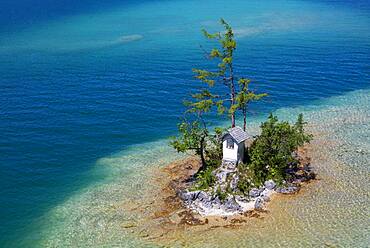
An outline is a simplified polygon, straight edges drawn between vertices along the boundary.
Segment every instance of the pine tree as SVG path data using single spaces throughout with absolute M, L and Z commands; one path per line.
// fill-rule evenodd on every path
M 237 95 L 236 98 L 236 103 L 234 106 L 235 110 L 237 109 L 241 110 L 241 111 L 243 115 L 243 130 L 246 131 L 246 120 L 248 105 L 251 101 L 256 101 L 268 95 L 266 93 L 258 94 L 255 93 L 249 89 L 249 85 L 252 81 L 250 79 L 242 78 L 238 80 L 238 82 L 240 90 Z

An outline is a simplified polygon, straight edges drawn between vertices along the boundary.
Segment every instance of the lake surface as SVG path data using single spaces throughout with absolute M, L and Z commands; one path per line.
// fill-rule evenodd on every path
M 250 126 L 253 130 L 273 110 L 283 119 L 293 120 L 292 113 L 304 112 L 316 132 L 327 131 L 326 140 L 338 139 L 348 146 L 346 151 L 330 148 L 326 152 L 346 165 L 341 171 L 355 181 L 361 174 L 363 183 L 355 184 L 350 195 L 347 213 L 340 211 L 330 220 L 332 236 L 339 237 L 328 244 L 366 247 L 370 243 L 363 231 L 369 231 L 368 219 L 369 205 L 369 183 L 370 137 L 369 133 L 370 85 L 370 1 L 306 1 L 302 0 L 262 1 L 197 1 L 193 0 L 121 1 L 69 1 L 17 1 L 4 0 L 0 5 L 0 219 L 0 247 L 49 247 L 118 245 L 129 247 L 143 243 L 115 228 L 108 228 L 114 215 L 104 215 L 101 208 L 133 197 L 145 187 L 145 168 L 165 164 L 179 157 L 167 144 L 167 137 L 176 133 L 176 124 L 183 110 L 182 102 L 199 83 L 193 80 L 191 69 L 195 67 L 203 68 L 211 64 L 205 60 L 201 46 L 211 47 L 199 30 L 220 31 L 218 20 L 222 16 L 233 26 L 239 44 L 235 60 L 237 73 L 254 79 L 259 90 L 270 95 L 266 101 L 251 106 Z M 320 246 L 327 236 L 306 235 L 307 244 Z M 342 219 L 351 220 L 350 225 L 342 225 Z M 215 124 L 225 124 L 224 120 L 211 120 Z M 340 182 L 344 181 L 339 172 L 335 178 Z M 277 235 L 276 244 L 285 244 Z M 327 191 L 320 199 L 328 199 Z M 334 163 L 326 163 L 334 168 Z M 323 211 L 321 218 L 328 213 Z M 348 185 L 341 190 L 347 191 Z

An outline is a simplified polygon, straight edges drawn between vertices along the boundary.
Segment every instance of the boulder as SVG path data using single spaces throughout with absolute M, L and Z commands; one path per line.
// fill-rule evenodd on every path
M 222 204 L 221 200 L 217 197 L 216 197 L 210 202 L 212 202 L 212 206 L 215 208 L 220 208 L 220 207 Z
M 316 174 L 313 172 L 309 172 L 307 176 L 308 180 L 312 180 L 316 179 Z
M 268 195 L 262 194 L 261 193 L 261 198 L 262 198 L 264 202 L 269 202 L 270 201 L 270 197 Z
M 278 193 L 287 194 L 292 194 L 297 193 L 300 189 L 300 187 L 296 185 L 288 185 L 284 187 L 279 187 L 274 190 Z
M 222 183 L 226 182 L 226 180 L 228 172 L 226 171 L 219 171 L 215 174 L 216 180 L 218 183 Z
M 232 178 L 230 182 L 230 186 L 231 190 L 235 191 L 237 188 L 238 183 L 239 179 L 238 175 L 235 173 L 232 177 Z
M 264 200 L 260 197 L 258 197 L 255 202 L 254 208 L 257 210 L 262 210 L 264 207 Z
M 197 199 L 202 202 L 205 203 L 203 202 L 208 202 L 210 201 L 210 197 L 206 192 L 202 191 L 201 190 L 198 194 L 196 199 Z
M 224 202 L 223 204 L 226 210 L 229 211 L 235 212 L 240 211 L 242 211 L 242 208 L 241 207 L 235 200 L 232 196 L 229 196 Z
M 260 195 L 263 190 L 264 189 L 252 188 L 249 193 L 249 196 L 255 198 L 259 196 L 260 196 Z
M 179 192 L 178 195 L 180 198 L 186 202 L 192 201 L 196 200 L 200 192 L 201 191 L 193 191 L 187 192 L 189 191 L 181 191 L 183 192 Z
M 212 202 L 213 201 L 204 201 L 202 202 L 204 207 L 210 209 L 213 207 Z
M 238 195 L 237 196 L 236 194 L 235 199 L 240 202 L 247 203 L 248 201 L 249 200 L 245 197 Z
M 276 184 L 273 180 L 269 180 L 265 182 L 264 185 L 268 190 L 273 190 L 276 186 Z

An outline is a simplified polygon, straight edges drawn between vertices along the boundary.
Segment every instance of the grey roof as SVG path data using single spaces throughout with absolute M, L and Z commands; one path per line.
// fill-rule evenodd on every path
M 241 127 L 237 126 L 236 127 L 229 129 L 227 133 L 224 134 L 222 138 L 226 137 L 225 136 L 225 135 L 230 134 L 234 140 L 238 143 L 240 143 L 250 138 L 251 138 Z

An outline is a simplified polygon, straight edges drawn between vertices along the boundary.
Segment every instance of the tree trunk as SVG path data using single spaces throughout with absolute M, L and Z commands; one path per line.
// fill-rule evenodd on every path
M 201 162 L 202 164 L 199 170 L 200 171 L 204 170 L 206 167 L 206 162 L 204 154 L 204 142 L 205 138 L 203 136 L 200 143 L 200 152 Z
M 246 111 L 244 108 L 243 113 L 243 130 L 246 131 Z
M 231 95 L 231 105 L 232 107 L 235 103 L 235 89 L 233 73 L 233 68 L 231 63 L 229 66 L 230 73 Z M 235 126 L 235 112 L 233 112 L 231 116 L 231 125 L 233 129 Z
M 232 113 L 231 118 L 231 127 L 234 128 L 235 126 L 235 113 Z

